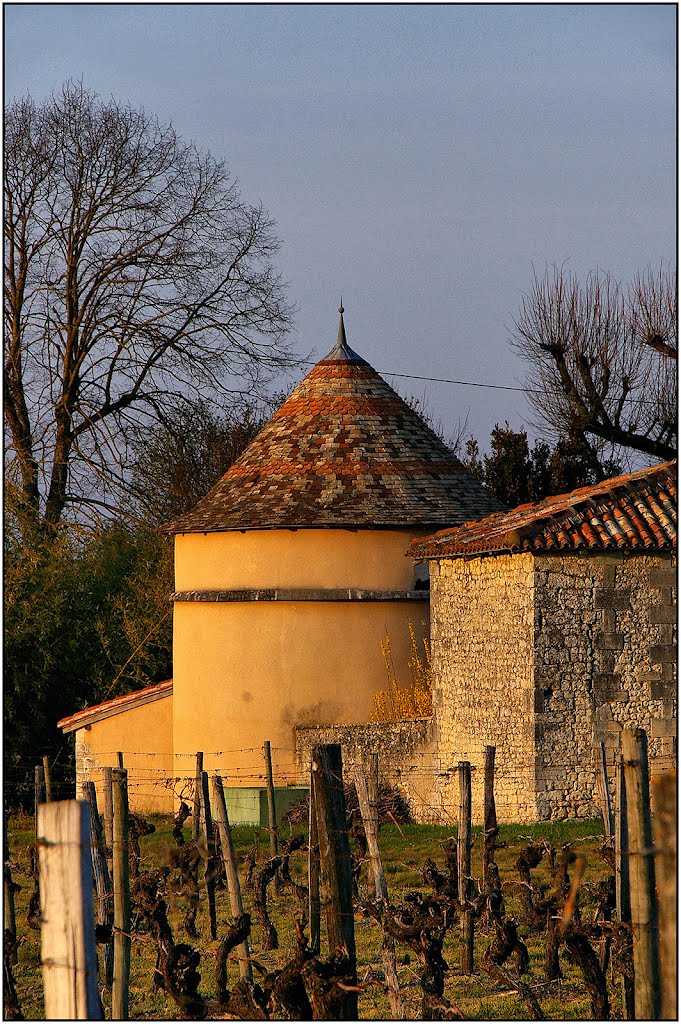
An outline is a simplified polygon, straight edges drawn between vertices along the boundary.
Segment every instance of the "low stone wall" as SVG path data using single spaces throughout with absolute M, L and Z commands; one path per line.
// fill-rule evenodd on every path
M 390 722 L 316 727 L 312 726 L 300 726 L 295 728 L 297 764 L 300 784 L 308 785 L 312 747 L 318 744 L 341 743 L 344 773 L 359 765 L 366 765 L 372 753 L 379 754 L 379 780 L 400 789 L 408 800 L 414 818 L 418 823 L 440 822 L 442 818 L 434 801 L 434 784 L 437 772 L 433 719 L 425 718 Z

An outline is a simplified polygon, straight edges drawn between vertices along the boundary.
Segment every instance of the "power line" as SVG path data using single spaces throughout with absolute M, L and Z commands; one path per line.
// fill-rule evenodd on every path
M 508 391 L 528 395 L 551 395 L 565 397 L 564 392 L 557 390 L 506 385 L 491 383 L 470 381 L 447 378 L 439 378 L 430 376 L 404 373 L 382 370 L 376 370 L 379 375 L 385 377 L 393 377 L 439 383 L 444 383 L 462 386 Z M 629 405 L 633 404 L 658 405 L 657 401 L 641 398 L 626 398 L 623 403 Z M 300 361 L 313 366 L 317 365 L 317 361 L 306 359 Z
M 520 387 L 479 382 L 465 381 L 443 378 L 438 378 L 421 375 L 399 373 L 395 373 L 388 371 L 379 371 L 381 375 L 433 382 L 453 384 L 456 385 L 509 391 L 527 394 L 544 394 L 548 392 Z
M 547 393 L 540 390 L 535 391 L 527 388 L 479 382 L 466 381 L 444 378 L 437 378 L 424 375 L 420 375 L 381 370 L 375 371 L 382 376 L 387 376 L 458 385 L 511 391 L 523 393 Z M 308 365 L 318 365 L 316 360 L 301 360 Z

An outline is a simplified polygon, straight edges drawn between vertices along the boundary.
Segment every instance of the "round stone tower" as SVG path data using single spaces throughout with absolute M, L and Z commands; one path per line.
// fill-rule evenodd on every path
M 409 682 L 410 622 L 418 636 L 428 631 L 428 592 L 405 553 L 413 537 L 482 517 L 500 506 L 465 470 L 459 461 L 416 412 L 347 344 L 341 306 L 337 344 L 300 383 L 234 465 L 194 509 L 165 528 L 175 535 L 173 738 L 177 773 L 188 774 L 196 750 L 205 751 L 205 769 L 221 769 L 228 785 L 253 786 L 253 752 L 270 739 L 277 783 L 295 781 L 295 725 L 345 724 L 369 721 L 373 693 L 386 688 L 387 676 L 380 643 L 389 635 L 396 672 L 402 686 Z

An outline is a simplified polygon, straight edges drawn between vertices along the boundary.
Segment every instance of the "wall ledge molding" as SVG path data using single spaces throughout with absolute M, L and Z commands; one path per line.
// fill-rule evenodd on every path
M 429 602 L 429 590 L 387 591 L 350 588 L 320 588 L 304 589 L 282 588 L 256 588 L 240 590 L 193 590 L 179 591 L 172 594 L 172 602 L 242 603 L 251 602 L 335 602 L 362 601 L 369 602 L 390 601 L 404 601 Z

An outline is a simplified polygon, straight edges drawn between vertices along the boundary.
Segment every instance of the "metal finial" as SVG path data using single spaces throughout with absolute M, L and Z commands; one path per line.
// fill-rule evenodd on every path
M 336 344 L 329 354 L 320 362 L 350 362 L 363 363 L 366 361 L 350 348 L 347 343 L 343 316 L 344 310 L 343 301 L 341 295 L 339 310 L 340 314 Z

